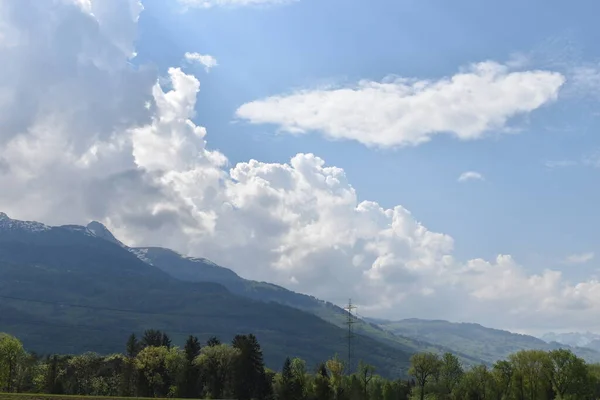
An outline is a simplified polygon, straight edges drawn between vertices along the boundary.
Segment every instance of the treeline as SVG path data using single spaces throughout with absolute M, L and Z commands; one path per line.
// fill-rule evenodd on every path
M 534 400 L 571 399 L 583 400 L 600 399 L 600 364 L 588 364 L 569 350 L 558 349 L 548 352 L 537 350 L 524 350 L 510 355 L 507 360 L 498 361 L 491 367 L 480 365 L 465 370 L 455 356 L 448 353 L 440 356 L 430 353 L 420 353 L 412 356 L 409 373 L 417 382 L 411 394 L 416 398 L 424 399 L 509 400 Z
M 312 368 L 299 358 L 286 359 L 279 373 L 265 367 L 260 345 L 254 335 L 237 335 L 229 345 L 214 337 L 202 344 L 195 336 L 189 336 L 183 348 L 173 346 L 168 335 L 158 330 L 147 330 L 139 340 L 133 333 L 126 342 L 124 353 L 105 356 L 94 354 L 41 356 L 26 352 L 18 338 L 0 333 L 0 391 L 76 395 L 138 397 L 204 398 L 211 399 L 235 398 L 241 400 L 403 400 L 413 399 L 484 400 L 600 399 L 600 364 L 587 364 L 568 350 L 540 351 L 521 351 L 489 367 L 482 365 L 465 369 L 453 354 L 418 353 L 412 356 L 408 377 L 391 381 L 380 377 L 372 366 L 360 363 L 353 374 L 345 371 L 345 363 L 335 357 Z
M 183 348 L 173 346 L 170 337 L 165 333 L 158 330 L 147 330 L 140 339 L 133 334 L 126 341 L 124 354 L 101 355 L 91 352 L 78 355 L 56 355 L 42 356 L 26 352 L 18 338 L 0 333 L 0 391 L 10 392 L 101 396 L 179 398 L 293 400 L 347 400 L 368 398 L 395 399 L 406 399 L 410 391 L 409 383 L 403 380 L 388 381 L 375 376 L 373 367 L 360 363 L 360 373 L 350 375 L 346 374 L 344 362 L 335 357 L 313 368 L 309 367 L 300 358 L 286 359 L 279 373 L 265 367 L 261 347 L 256 337 L 252 334 L 235 336 L 231 343 L 223 343 L 214 337 L 202 344 L 195 336 L 189 336 Z

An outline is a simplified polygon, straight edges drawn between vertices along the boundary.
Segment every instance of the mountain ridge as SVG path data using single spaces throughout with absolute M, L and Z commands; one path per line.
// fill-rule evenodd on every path
M 600 352 L 592 348 L 577 346 L 570 346 L 564 343 L 548 342 L 534 336 L 511 332 L 506 330 L 486 327 L 478 323 L 460 322 L 451 322 L 444 320 L 427 320 L 415 318 L 411 318 L 395 321 L 378 319 L 377 324 L 390 332 L 411 337 L 421 337 L 430 342 L 440 344 L 453 349 L 458 352 L 463 352 L 484 360 L 488 365 L 500 359 L 504 359 L 513 353 L 522 350 L 553 350 L 559 348 L 566 348 L 590 362 L 600 362 Z
M 204 258 L 186 256 L 170 249 L 159 247 L 129 247 L 119 240 L 101 222 L 93 221 L 85 226 L 69 225 L 54 227 L 32 221 L 11 220 L 6 214 L 0 212 L 0 262 L 6 249 L 1 246 L 3 228 L 5 235 L 18 237 L 24 231 L 29 232 L 28 242 L 34 242 L 36 237 L 53 234 L 53 240 L 60 242 L 59 236 L 69 236 L 70 244 L 84 240 L 94 240 L 94 246 L 111 245 L 125 253 L 147 267 L 142 267 L 152 276 L 146 279 L 180 288 L 186 286 L 187 290 L 197 284 L 204 285 L 202 290 L 217 293 L 221 290 L 249 300 L 267 304 L 274 303 L 310 314 L 338 328 L 346 328 L 348 312 L 334 304 L 266 282 L 251 281 L 243 278 L 233 271 Z M 490 364 L 503 357 L 508 352 L 532 348 L 547 349 L 561 347 L 559 343 L 545 343 L 541 339 L 497 329 L 487 328 L 479 324 L 470 322 L 452 323 L 442 320 L 422 320 L 415 317 L 395 322 L 383 319 L 356 318 L 354 326 L 358 335 L 405 354 L 423 351 L 432 351 L 438 353 L 451 352 L 457 355 L 466 366 L 482 363 Z M 471 338 L 465 338 L 463 342 L 449 340 L 450 335 L 441 336 L 434 331 L 401 329 L 393 324 L 405 324 L 438 325 L 443 326 L 446 333 L 461 328 L 471 331 Z M 485 349 L 485 341 L 478 337 L 477 331 L 483 331 L 497 335 L 510 337 L 513 344 L 499 343 L 500 349 Z M 575 348 L 589 360 L 600 361 L 600 353 L 592 349 Z M 23 262 L 23 255 L 11 261 Z M 126 271 L 111 271 L 117 275 Z M 98 273 L 93 269 L 90 274 Z M 3 288 L 0 283 L 0 295 Z M 118 279 L 128 279 L 124 276 Z M 65 245 L 64 241 L 58 244 Z
M 0 318 L 1 330 L 21 338 L 29 349 L 43 353 L 53 351 L 57 348 L 70 348 L 73 353 L 100 349 L 110 352 L 121 350 L 129 333 L 140 333 L 149 328 L 160 329 L 171 334 L 175 343 L 182 343 L 188 334 L 196 334 L 202 341 L 216 335 L 226 342 L 241 333 L 255 333 L 261 342 L 267 364 L 274 369 L 279 369 L 287 356 L 304 358 L 310 367 L 337 354 L 345 354 L 344 338 L 346 331 L 311 314 L 285 305 L 258 301 L 235 295 L 222 285 L 214 282 L 186 282 L 175 278 L 158 268 L 141 260 L 138 256 L 119 245 L 99 237 L 86 227 L 69 225 L 53 227 L 41 224 L 23 223 L 3 216 L 0 232 L 0 295 L 2 302 Z M 359 336 L 356 342 L 356 356 L 376 366 L 388 376 L 405 375 L 410 353 L 386 345 L 364 336 Z
M 205 258 L 187 256 L 170 249 L 161 247 L 129 247 L 114 237 L 106 227 L 99 222 L 93 221 L 94 226 L 87 225 L 90 230 L 99 229 L 106 233 L 100 235 L 118 243 L 143 261 L 157 267 L 165 272 L 178 279 L 190 282 L 216 282 L 223 285 L 234 294 L 260 301 L 273 302 L 293 307 L 312 314 L 343 329 L 347 328 L 347 311 L 334 304 L 303 293 L 297 293 L 275 284 L 244 279 L 236 273 Z M 411 338 L 394 335 L 369 322 L 355 318 L 354 328 L 356 333 L 367 336 L 380 342 L 406 352 L 430 351 L 443 352 L 454 352 L 446 347 Z M 459 352 L 456 354 L 467 364 L 475 364 L 481 361 Z

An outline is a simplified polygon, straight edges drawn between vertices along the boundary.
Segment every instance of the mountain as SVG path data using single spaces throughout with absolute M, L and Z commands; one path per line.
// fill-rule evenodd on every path
M 294 292 L 279 286 L 270 283 L 247 280 L 241 277 L 231 270 L 218 265 L 204 258 L 187 257 L 168 249 L 155 247 L 128 248 L 133 253 L 146 262 L 181 280 L 191 282 L 212 282 L 221 284 L 233 293 L 247 298 L 264 302 L 273 302 L 292 307 L 311 313 L 343 329 L 347 329 L 348 312 L 334 304 L 320 300 L 312 296 Z M 353 318 L 353 330 L 357 333 L 404 352 L 411 353 L 422 351 L 447 352 L 453 352 L 466 364 L 478 364 L 483 361 L 466 353 L 457 352 L 453 349 L 437 344 L 429 343 L 423 339 L 394 334 L 380 327 L 376 324 L 357 318 Z M 95 222 L 93 226 L 97 227 L 99 223 Z
M 543 335 L 541 339 L 549 343 L 555 342 L 575 347 L 583 347 L 592 349 L 596 351 L 600 351 L 600 335 L 595 333 L 590 332 L 582 333 L 578 332 L 562 333 L 555 333 L 551 332 Z
M 399 321 L 371 320 L 384 329 L 396 334 L 416 338 L 421 338 L 429 342 L 450 348 L 456 351 L 484 361 L 486 363 L 491 364 L 498 360 L 506 358 L 512 353 L 522 350 L 538 349 L 543 350 L 551 350 L 559 348 L 569 348 L 575 353 L 589 362 L 600 362 L 600 352 L 588 348 L 571 346 L 555 342 L 547 342 L 532 336 L 514 333 L 508 331 L 489 328 L 473 323 L 455 323 L 439 320 L 404 319 Z
M 0 214 L 0 330 L 19 337 L 28 349 L 42 353 L 95 351 L 107 353 L 123 350 L 128 335 L 132 332 L 141 333 L 150 327 L 171 333 L 175 343 L 181 344 L 188 334 L 195 334 L 203 341 L 214 335 L 228 342 L 235 334 L 254 333 L 261 343 L 267 365 L 278 370 L 287 356 L 304 358 L 311 367 L 335 354 L 346 355 L 346 331 L 310 313 L 275 302 L 260 301 L 234 294 L 221 284 L 212 282 L 186 282 L 172 276 L 143 259 L 149 255 L 159 258 L 154 251 L 128 248 L 95 223 L 87 227 L 73 225 L 53 227 L 36 222 L 11 220 L 6 214 Z M 410 353 L 365 336 L 358 335 L 354 345 L 355 357 L 377 366 L 379 374 L 396 376 L 405 373 Z M 238 276 L 229 271 L 223 271 L 207 262 L 207 267 L 221 280 Z

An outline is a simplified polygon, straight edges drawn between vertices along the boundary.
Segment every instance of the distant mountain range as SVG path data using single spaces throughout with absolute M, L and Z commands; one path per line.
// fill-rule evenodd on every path
M 127 247 L 99 222 L 93 222 L 85 226 L 74 225 L 51 227 L 38 222 L 17 221 L 0 212 L 0 329 L 19 336 L 28 348 L 41 352 L 120 351 L 128 334 L 152 327 L 170 332 L 180 343 L 186 334 L 194 334 L 203 339 L 216 335 L 227 341 L 237 333 L 255 333 L 264 347 L 266 361 L 270 367 L 278 369 L 286 356 L 302 356 L 311 366 L 336 354 L 346 355 L 346 311 L 333 304 L 268 283 L 243 279 L 233 271 L 202 258 L 187 257 L 168 249 L 156 247 Z M 475 324 L 455 324 L 444 321 L 411 320 L 391 321 L 357 318 L 354 325 L 357 336 L 354 340 L 355 356 L 376 366 L 382 375 L 393 376 L 405 373 L 410 354 L 418 351 L 453 352 L 467 365 L 493 362 L 521 349 L 568 347 L 554 342 L 550 344 L 534 337 L 486 328 Z M 576 352 L 590 361 L 600 361 L 600 351 L 572 346 Z
M 379 326 L 397 335 L 417 338 L 453 349 L 457 352 L 467 354 L 471 357 L 490 364 L 500 359 L 505 359 L 511 354 L 521 350 L 529 350 L 536 349 L 548 351 L 559 348 L 568 348 L 576 354 L 590 362 L 600 362 L 600 351 L 591 348 L 580 346 L 575 343 L 566 343 L 550 338 L 546 341 L 532 336 L 514 333 L 508 331 L 489 328 L 473 323 L 453 323 L 441 320 L 406 319 L 398 321 L 376 320 Z
M 547 342 L 555 342 L 571 346 L 584 347 L 592 349 L 600 352 L 600 335 L 594 333 L 588 332 L 584 333 L 574 332 L 569 333 L 548 333 L 543 335 L 541 339 Z

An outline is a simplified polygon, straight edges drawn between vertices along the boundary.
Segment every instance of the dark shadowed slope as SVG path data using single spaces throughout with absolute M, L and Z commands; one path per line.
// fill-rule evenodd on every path
M 128 334 L 154 328 L 170 332 L 179 344 L 187 334 L 194 334 L 205 340 L 213 334 L 228 342 L 237 333 L 255 333 L 262 343 L 268 366 L 278 369 L 286 356 L 300 356 L 313 365 L 338 353 L 345 354 L 345 331 L 309 313 L 279 304 L 262 302 L 235 295 L 220 284 L 208 282 L 184 282 L 145 262 L 120 244 L 97 236 L 92 229 L 79 226 L 49 227 L 39 223 L 15 221 L 2 214 L 0 218 L 0 297 L 2 305 L 0 316 L 0 330 L 20 336 L 29 349 L 41 352 L 79 352 L 90 350 L 109 352 L 122 350 Z M 406 368 L 409 354 L 361 335 L 356 341 L 356 357 L 376 365 L 382 374 L 396 375 Z
M 312 296 L 294 292 L 274 284 L 244 279 L 229 269 L 220 266 L 208 260 L 201 258 L 186 257 L 168 249 L 155 247 L 143 247 L 130 249 L 142 259 L 166 272 L 172 276 L 185 281 L 194 282 L 215 282 L 224 286 L 233 293 L 248 298 L 264 302 L 274 302 L 296 308 L 313 314 L 343 329 L 347 327 L 348 312 L 331 303 L 320 300 Z M 411 353 L 421 351 L 452 352 L 459 356 L 465 364 L 478 364 L 481 360 L 468 354 L 437 344 L 428 343 L 426 339 L 394 334 L 372 323 L 356 318 L 354 326 L 355 332 L 371 338 L 401 351 Z

